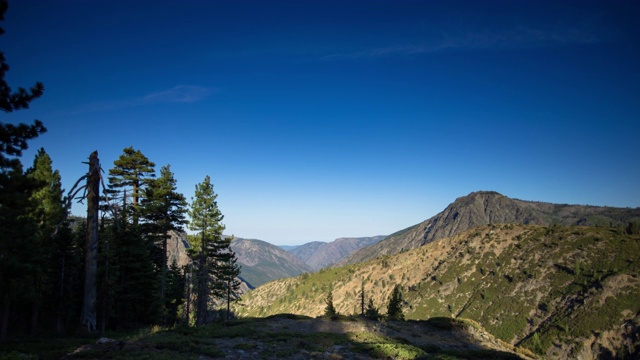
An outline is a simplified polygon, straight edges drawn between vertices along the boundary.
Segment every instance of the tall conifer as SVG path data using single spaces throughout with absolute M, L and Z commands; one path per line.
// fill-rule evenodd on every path
M 57 247 L 54 241 L 70 241 L 70 238 L 65 239 L 61 236 L 56 236 L 57 230 L 61 223 L 66 217 L 66 211 L 63 202 L 60 173 L 52 168 L 52 160 L 42 147 L 36 154 L 33 165 L 26 173 L 27 178 L 31 181 L 34 187 L 30 198 L 32 206 L 30 213 L 30 217 L 37 227 L 32 246 L 31 268 L 34 273 L 32 288 L 32 308 L 31 329 L 32 333 L 37 331 L 43 297 L 52 295 L 51 287 L 53 279 L 60 277 L 56 272 L 63 273 L 64 269 L 57 266 L 57 259 L 52 257 L 56 252 Z
M 144 187 L 149 183 L 151 178 L 155 177 L 155 163 L 151 162 L 140 150 L 134 150 L 133 147 L 123 148 L 123 153 L 118 159 L 114 161 L 114 168 L 109 170 L 109 186 L 112 193 L 116 192 L 119 190 L 126 191 L 130 190 L 129 194 L 132 200 L 133 207 L 132 211 L 134 224 L 138 224 L 138 217 L 139 203 L 142 196 Z
M 387 308 L 387 316 L 392 319 L 403 320 L 404 316 L 402 310 L 402 295 L 400 291 L 400 286 L 396 285 L 393 290 L 390 296 Z
M 34 233 L 37 229 L 28 218 L 28 204 L 33 186 L 24 176 L 21 162 L 18 158 L 28 146 L 27 141 L 35 138 L 47 130 L 39 120 L 35 120 L 33 125 L 21 124 L 17 125 L 0 123 L 0 222 L 3 226 L 0 236 L 0 254 L 5 254 L 0 262 L 0 340 L 4 339 L 8 332 L 10 319 L 9 314 L 17 315 L 16 308 L 25 298 L 30 290 L 27 282 L 21 279 L 30 272 L 30 251 L 33 246 Z M 14 92 L 4 78 L 9 68 L 5 60 L 4 54 L 0 51 L 0 110 L 7 113 L 22 109 L 27 109 L 32 101 L 42 95 L 45 87 L 39 82 L 35 83 L 29 90 L 20 87 Z M 0 0 L 0 20 L 4 20 L 4 14 L 8 7 L 7 1 Z M 0 28 L 0 35 L 4 33 L 4 29 Z
M 215 267 L 219 250 L 215 244 L 222 238 L 222 234 L 225 228 L 221 222 L 224 217 L 218 208 L 216 200 L 218 195 L 214 193 L 213 185 L 208 174 L 202 183 L 196 185 L 195 193 L 191 203 L 189 214 L 191 220 L 189 226 L 191 230 L 198 232 L 200 244 L 192 244 L 197 246 L 195 257 L 195 288 L 196 302 L 195 306 L 196 314 L 196 325 L 202 325 L 206 323 L 207 319 L 209 296 L 215 294 L 216 287 L 213 278 L 215 275 Z
M 226 238 L 220 238 L 216 245 L 218 249 L 216 253 L 218 257 L 215 264 L 215 273 L 214 281 L 216 285 L 216 292 L 215 296 L 226 301 L 227 314 L 225 318 L 230 319 L 230 306 L 231 302 L 235 302 L 240 300 L 238 292 L 241 284 L 237 277 L 240 275 L 240 267 L 237 263 L 237 258 L 235 253 L 230 246 L 233 236 Z
M 177 192 L 177 182 L 173 174 L 170 169 L 170 164 L 161 168 L 159 177 L 149 182 L 148 186 L 145 190 L 145 196 L 141 203 L 142 207 L 141 210 L 142 217 L 146 220 L 146 233 L 160 245 L 161 250 L 157 265 L 159 269 L 160 280 L 159 293 L 160 304 L 162 312 L 166 313 L 167 306 L 165 297 L 168 272 L 167 255 L 167 241 L 170 236 L 169 231 L 174 230 L 179 231 L 186 222 L 185 216 L 187 204 L 184 196 Z

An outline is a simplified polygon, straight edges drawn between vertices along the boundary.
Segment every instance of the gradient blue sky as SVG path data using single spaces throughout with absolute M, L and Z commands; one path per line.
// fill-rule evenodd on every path
M 38 148 L 44 147 L 60 171 L 67 190 L 87 169 L 82 162 L 96 149 L 106 172 L 126 146 L 140 150 L 159 166 L 170 164 L 182 191 L 190 200 L 196 183 L 211 175 L 229 234 L 281 244 L 327 241 L 343 236 L 367 236 L 392 233 L 433 216 L 457 198 L 476 190 L 494 190 L 510 197 L 548 202 L 640 207 L 640 30 L 637 24 L 640 8 L 638 1 L 228 1 L 66 1 L 23 0 L 10 2 L 0 43 L 11 69 L 6 78 L 14 88 L 43 81 L 46 93 L 27 110 L 3 116 L 2 121 L 13 123 L 42 120 L 50 131 L 32 142 L 22 161 L 29 167 Z

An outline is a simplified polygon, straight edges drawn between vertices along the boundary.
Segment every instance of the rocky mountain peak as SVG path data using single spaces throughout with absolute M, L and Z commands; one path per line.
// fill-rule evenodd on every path
M 640 220 L 640 208 L 631 209 L 580 205 L 555 204 L 542 202 L 525 201 L 511 198 L 494 191 L 477 191 L 458 198 L 441 212 L 419 224 L 410 227 L 393 234 L 377 244 L 360 249 L 338 263 L 340 265 L 360 262 L 383 255 L 394 254 L 404 250 L 414 249 L 433 241 L 455 235 L 475 227 L 492 224 L 505 224 L 560 225 L 615 226 L 626 225 L 630 222 Z

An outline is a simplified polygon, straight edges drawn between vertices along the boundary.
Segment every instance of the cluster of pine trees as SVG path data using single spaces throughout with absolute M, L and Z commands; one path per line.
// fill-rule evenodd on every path
M 402 309 L 404 300 L 403 300 L 399 285 L 396 285 L 390 295 L 387 305 L 387 319 L 394 320 L 404 320 L 404 315 Z M 374 305 L 373 298 L 369 298 L 369 301 L 365 309 L 365 299 L 366 299 L 364 287 L 364 281 L 361 286 L 359 297 L 360 302 L 361 316 L 374 320 L 378 320 L 381 316 L 378 309 Z M 333 303 L 333 291 L 330 290 L 325 301 L 326 306 L 324 310 L 324 315 L 328 317 L 333 317 L 339 314 L 338 313 Z
M 94 259 L 89 248 L 90 227 L 85 219 L 67 217 L 72 194 L 63 194 L 59 171 L 53 170 L 51 158 L 43 149 L 39 150 L 31 167 L 24 171 L 18 158 L 11 158 L 11 143 L 4 138 L 27 138 L 26 130 L 33 131 L 40 123 L 29 126 L 0 125 L 1 160 L 3 165 L 0 171 L 0 216 L 3 226 L 0 238 L 0 302 L 2 338 L 6 337 L 9 332 L 19 334 L 53 330 L 62 333 L 77 329 L 81 322 L 90 329 L 122 329 L 154 324 L 173 324 L 182 319 L 201 325 L 211 320 L 211 307 L 224 299 L 228 303 L 238 299 L 239 271 L 234 252 L 230 248 L 231 238 L 223 236 L 222 215 L 217 205 L 215 193 L 209 177 L 196 186 L 196 192 L 190 205 L 176 189 L 176 180 L 168 165 L 161 168 L 159 176 L 155 177 L 154 166 L 139 150 L 127 147 L 109 172 L 107 189 L 99 199 L 101 208 Z M 167 242 L 171 230 L 179 232 L 186 223 L 199 235 L 189 236 L 191 264 L 183 268 L 167 261 Z M 89 266 L 95 266 L 95 276 L 87 275 Z M 192 222 L 185 220 L 188 211 Z M 93 294 L 86 295 L 93 285 Z
M 183 195 L 177 192 L 176 181 L 169 165 L 162 167 L 156 177 L 155 164 L 138 150 L 128 147 L 109 169 L 106 188 L 99 192 L 100 184 L 105 184 L 96 151 L 91 155 L 89 172 L 67 193 L 62 189 L 60 172 L 53 169 L 51 157 L 42 148 L 38 151 L 31 167 L 25 170 L 20 159 L 28 141 L 46 132 L 43 123 L 36 119 L 33 125 L 0 123 L 0 291 L 0 341 L 10 335 L 33 334 L 52 331 L 65 334 L 81 327 L 96 330 L 133 328 L 153 324 L 172 324 L 182 320 L 200 325 L 210 321 L 213 306 L 237 300 L 239 267 L 230 245 L 232 238 L 223 237 L 224 224 L 209 175 L 196 188 L 195 195 L 189 205 Z M 30 102 L 43 94 L 44 86 L 39 82 L 29 89 L 12 90 L 4 79 L 9 68 L 0 52 L 0 108 L 6 113 L 28 108 Z M 171 231 L 181 231 L 186 224 L 198 235 L 189 237 L 191 264 L 183 268 L 167 262 L 167 241 Z M 73 201 L 87 201 L 88 219 L 69 217 L 69 211 Z M 8 7 L 6 1 L 0 1 L 0 21 Z

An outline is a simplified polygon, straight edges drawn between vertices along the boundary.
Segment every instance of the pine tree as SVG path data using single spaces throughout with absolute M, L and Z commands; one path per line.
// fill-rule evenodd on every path
M 192 244 L 197 246 L 195 264 L 196 325 L 202 325 L 206 323 L 207 319 L 209 297 L 212 295 L 218 295 L 214 292 L 220 289 L 212 282 L 212 276 L 215 276 L 215 267 L 216 261 L 219 256 L 219 250 L 215 244 L 220 241 L 225 227 L 221 222 L 224 217 L 218 208 L 216 200 L 218 195 L 214 193 L 213 185 L 208 174 L 202 183 L 196 185 L 195 193 L 191 203 L 189 214 L 191 219 L 189 226 L 190 229 L 199 233 L 200 244 Z
M 364 285 L 364 281 L 362 281 L 361 284 L 360 296 L 360 300 L 361 316 L 364 316 L 365 314 L 365 296 Z
M 380 317 L 378 309 L 374 306 L 373 299 L 369 297 L 369 301 L 365 313 L 365 317 L 366 317 L 373 320 L 377 320 Z
M 133 147 L 123 148 L 123 153 L 118 159 L 114 161 L 114 168 L 109 170 L 109 180 L 110 194 L 117 194 L 120 188 L 124 196 L 129 188 L 133 206 L 131 210 L 134 224 L 137 225 L 139 216 L 138 213 L 140 200 L 143 195 L 143 190 L 150 181 L 151 178 L 155 177 L 155 163 L 151 162 L 140 150 L 134 150 Z M 126 203 L 123 211 L 125 215 L 130 212 L 126 208 Z
M 178 267 L 175 258 L 168 271 L 166 288 L 165 306 L 167 310 L 167 323 L 171 325 L 176 323 L 178 320 L 178 312 L 179 306 L 183 303 L 185 296 L 185 277 L 182 270 Z
M 45 297 L 49 306 L 50 319 L 55 323 L 55 331 L 59 334 L 64 334 L 71 326 L 70 322 L 73 320 L 74 326 L 77 322 L 79 310 L 78 292 L 82 287 L 81 283 L 82 275 L 82 249 L 68 221 L 64 221 L 60 226 L 53 240 L 54 247 L 51 254 L 52 266 L 51 271 L 49 291 Z M 85 227 L 79 227 L 82 231 L 84 236 Z
M 160 169 L 160 176 L 156 179 L 150 181 L 148 187 L 144 190 L 145 196 L 141 203 L 141 213 L 143 218 L 147 221 L 145 233 L 153 239 L 160 243 L 160 256 L 156 265 L 160 268 L 159 275 L 160 280 L 159 289 L 159 299 L 162 313 L 166 311 L 166 301 L 165 297 L 167 276 L 168 276 L 167 251 L 167 241 L 170 236 L 169 231 L 174 230 L 179 231 L 186 222 L 185 216 L 187 203 L 183 195 L 177 192 L 177 183 L 172 172 L 170 170 L 170 165 L 166 165 Z
M 32 192 L 31 197 L 37 204 L 37 213 L 33 219 L 43 227 L 42 232 L 47 235 L 52 235 L 56 227 L 65 217 L 66 210 L 63 205 L 63 190 L 61 186 L 61 177 L 58 170 L 53 170 L 52 165 L 52 161 L 50 157 L 43 148 L 38 150 L 31 168 L 27 170 L 26 174 L 38 187 Z
M 333 301 L 333 293 L 332 289 L 330 289 L 326 299 L 325 298 L 325 302 L 326 306 L 324 311 L 324 315 L 330 317 L 337 315 L 337 312 L 334 306 Z
M 54 240 L 65 241 L 60 237 L 55 235 L 62 222 L 66 217 L 66 211 L 63 204 L 63 200 L 60 175 L 58 171 L 52 169 L 52 161 L 48 154 L 41 148 L 36 155 L 32 166 L 25 174 L 35 187 L 31 194 L 32 207 L 30 213 L 30 217 L 37 227 L 32 247 L 31 268 L 35 275 L 32 285 L 32 291 L 33 297 L 31 327 L 32 334 L 37 331 L 42 301 L 45 296 L 53 294 L 50 288 L 53 278 L 58 276 L 54 273 L 58 270 L 57 259 L 51 257 L 55 254 L 56 245 Z
M 160 305 L 156 296 L 157 290 L 157 278 L 151 256 L 153 244 L 149 243 L 141 233 L 139 227 L 129 226 L 117 232 L 114 244 L 116 248 L 115 260 L 115 270 L 117 274 L 114 311 L 115 327 L 129 328 L 155 322 L 157 317 Z
M 231 314 L 230 309 L 231 302 L 235 302 L 240 300 L 238 292 L 241 284 L 237 277 L 240 275 L 240 267 L 237 263 L 236 255 L 230 246 L 233 237 L 222 238 L 219 244 L 219 248 L 217 252 L 218 256 L 216 262 L 214 280 L 217 288 L 216 297 L 220 297 L 226 300 L 227 315 L 226 316 L 227 320 L 230 319 Z
M 162 269 L 160 261 L 156 261 L 154 266 L 154 258 L 162 258 L 161 248 L 154 243 L 157 229 L 151 231 L 153 236 L 147 236 L 147 224 L 138 224 L 142 214 L 141 203 L 147 194 L 146 190 L 155 176 L 154 163 L 138 150 L 128 147 L 123 150 L 123 154 L 114 162 L 114 167 L 109 170 L 109 196 L 112 201 L 121 201 L 122 207 L 119 218 L 113 218 L 106 238 L 102 240 L 103 262 L 110 265 L 101 273 L 103 286 L 113 286 L 107 284 L 115 284 L 114 288 L 101 288 L 103 318 L 108 314 L 114 314 L 109 317 L 115 322 L 114 327 L 130 327 L 153 322 L 159 322 L 158 315 L 163 307 L 157 295 L 158 276 L 154 270 L 156 268 Z M 147 216 L 156 219 L 160 208 L 157 201 L 147 203 L 149 212 Z
M 98 304 L 100 319 L 101 331 L 105 331 L 110 326 L 110 321 L 114 316 L 116 312 L 116 308 L 118 285 L 118 276 L 119 272 L 117 258 L 117 243 L 116 239 L 120 237 L 122 233 L 119 229 L 121 225 L 113 221 L 116 219 L 108 219 L 103 211 L 100 224 L 99 237 L 99 247 L 98 252 L 99 256 L 98 277 Z
M 391 319 L 403 320 L 404 316 L 402 312 L 402 296 L 400 290 L 400 286 L 396 285 L 393 290 L 388 302 L 387 311 L 387 316 Z
M 19 158 L 28 146 L 26 142 L 47 131 L 40 120 L 35 120 L 33 125 L 20 124 L 16 125 L 0 123 L 0 223 L 3 227 L 0 233 L 0 252 L 3 256 L 0 266 L 0 340 L 5 339 L 8 332 L 10 314 L 19 315 L 16 307 L 30 297 L 29 281 L 23 281 L 34 275 L 31 271 L 30 262 L 36 228 L 29 219 L 30 196 L 34 186 L 24 175 L 22 165 Z M 6 113 L 28 108 L 31 101 L 43 95 L 44 87 L 39 81 L 28 90 L 21 88 L 14 92 L 4 78 L 9 69 L 4 54 L 0 51 L 0 109 Z M 4 14 L 8 7 L 7 1 L 0 0 L 0 20 L 4 20 Z M 0 35 L 5 31 L 0 27 Z

